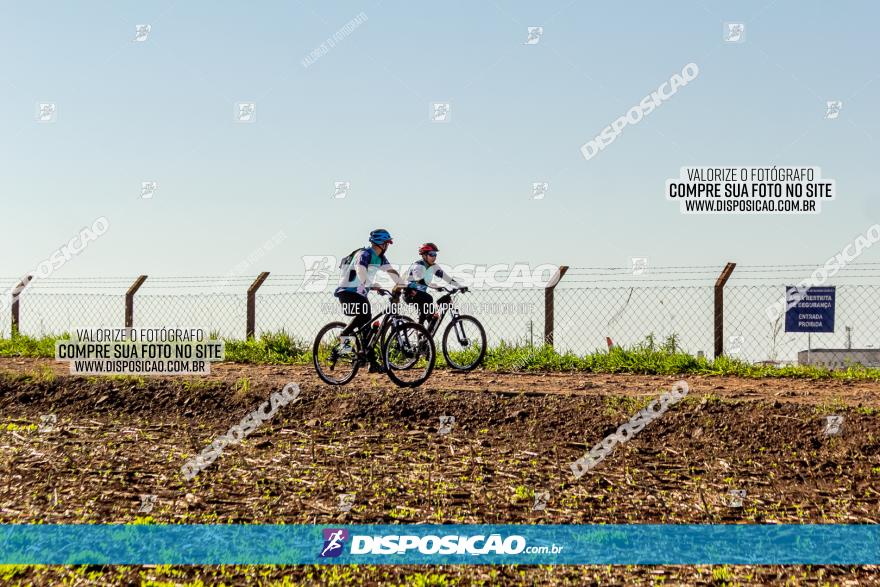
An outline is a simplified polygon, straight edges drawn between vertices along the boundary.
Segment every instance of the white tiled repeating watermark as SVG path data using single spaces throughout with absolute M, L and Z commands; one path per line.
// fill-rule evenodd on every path
M 842 101 L 836 100 L 830 100 L 826 102 L 826 108 L 824 118 L 827 119 L 837 119 L 841 112 L 843 104 Z
M 825 417 L 825 426 L 823 430 L 823 436 L 835 436 L 841 434 L 844 421 L 844 417 L 839 415 L 831 415 Z
M 141 190 L 140 195 L 141 199 L 152 199 L 154 196 L 158 188 L 158 182 L 154 181 L 143 181 L 141 184 Z
M 338 501 L 337 506 L 338 511 L 345 512 L 349 512 L 352 508 L 354 504 L 355 500 L 355 494 L 339 494 L 337 497 Z
M 544 288 L 554 286 L 560 279 L 559 265 L 541 264 L 534 266 L 524 263 L 507 264 L 499 263 L 490 265 L 465 263 L 452 266 L 438 263 L 437 267 L 441 268 L 445 274 L 453 276 L 457 281 L 471 289 L 481 289 Z M 335 288 L 341 277 L 338 257 L 330 255 L 302 255 L 305 272 L 300 291 L 315 292 L 326 291 Z M 402 276 L 408 272 L 410 264 L 390 264 Z M 377 277 L 377 284 L 386 283 L 381 275 Z
M 298 291 L 309 292 L 318 292 L 325 291 L 328 287 L 331 281 L 331 277 L 335 270 L 337 261 L 335 257 L 323 255 L 306 255 L 302 257 L 305 268 L 305 275 Z
M 152 494 L 140 494 L 141 502 L 137 513 L 143 513 L 148 514 L 152 511 L 155 504 L 157 500 L 157 496 Z
M 549 189 L 549 182 L 532 182 L 532 200 L 542 200 L 546 195 Z
M 300 392 L 299 386 L 295 383 L 288 383 L 281 392 L 275 392 L 271 394 L 270 400 L 264 402 L 255 410 L 243 418 L 238 425 L 234 425 L 222 436 L 216 439 L 198 455 L 187 461 L 181 468 L 181 473 L 186 480 L 190 480 L 216 460 L 226 446 L 238 444 L 264 422 L 270 420 L 275 414 L 279 407 L 283 407 L 297 398 Z
M 437 312 L 447 312 L 453 307 L 461 314 L 489 316 L 487 315 L 508 316 L 535 316 L 544 311 L 544 305 L 530 302 L 468 302 L 464 301 L 451 304 L 435 303 L 434 307 Z M 347 310 L 355 310 L 361 303 L 345 304 L 335 300 L 327 300 L 319 303 L 319 311 L 320 315 L 336 316 Z M 392 303 L 380 306 L 383 310 L 394 311 L 398 313 L 406 313 L 409 309 L 414 309 L 416 305 L 405 302 L 397 304 Z
M 430 121 L 436 123 L 446 123 L 451 121 L 451 103 L 447 102 L 432 102 L 430 105 Z
M 745 499 L 747 494 L 747 490 L 737 489 L 733 489 L 728 492 L 725 501 L 727 507 L 732 508 L 742 508 Z
M 150 24 L 136 24 L 135 27 L 135 36 L 132 42 L 145 42 L 148 38 L 151 32 L 152 28 Z
M 440 424 L 438 428 L 438 434 L 443 435 L 448 435 L 452 430 L 455 424 L 455 416 L 443 415 L 439 417 Z
M 35 119 L 41 123 L 53 123 L 57 121 L 58 110 L 56 104 L 52 102 L 41 102 L 36 104 L 36 112 Z
M 728 340 L 727 350 L 729 355 L 738 355 L 742 352 L 745 341 L 745 337 L 740 334 L 736 334 L 729 337 Z
M 256 103 L 254 102 L 236 102 L 234 109 L 234 121 L 237 123 L 255 123 L 257 118 Z
M 367 15 L 362 12 L 349 21 L 312 51 L 301 62 L 304 68 L 308 68 L 315 63 L 332 49 L 340 42 L 347 37 L 364 22 L 368 20 Z
M 543 511 L 545 510 L 550 498 L 550 491 L 535 491 L 534 496 L 534 500 L 532 508 L 532 511 Z
M 676 94 L 679 89 L 695 79 L 699 73 L 699 69 L 696 63 L 689 63 L 683 67 L 681 73 L 676 73 L 667 81 L 662 83 L 657 90 L 646 96 L 637 104 L 602 130 L 597 136 L 581 146 L 581 151 L 585 159 L 589 160 L 603 150 L 615 140 L 627 125 L 634 125 L 638 123 L 666 101 Z
M 880 224 L 874 224 L 862 235 L 858 235 L 854 241 L 848 244 L 836 255 L 828 259 L 823 266 L 818 267 L 809 278 L 800 281 L 795 287 L 778 301 L 764 309 L 769 321 L 774 322 L 799 303 L 806 295 L 809 288 L 823 285 L 849 263 L 853 261 L 880 239 Z
M 631 257 L 632 271 L 632 275 L 642 275 L 647 271 L 648 267 L 648 257 Z
M 544 26 L 531 26 L 527 28 L 527 40 L 522 44 L 527 45 L 535 45 L 539 43 L 543 36 L 544 32 Z
M 727 43 L 741 43 L 745 42 L 745 24 L 741 22 L 725 22 L 723 25 L 723 40 Z
M 344 199 L 348 194 L 351 189 L 351 181 L 334 181 L 334 189 L 333 198 L 338 199 Z
M 687 395 L 689 390 L 688 384 L 684 381 L 679 381 L 672 385 L 672 390 L 661 395 L 658 400 L 654 400 L 636 414 L 627 422 L 622 425 L 613 433 L 594 446 L 587 454 L 569 465 L 574 475 L 578 479 L 603 460 L 612 452 L 617 444 L 626 442 L 653 420 L 663 415 L 669 408 Z M 659 406 L 659 410 L 654 409 Z
M 231 270 L 226 275 L 223 280 L 218 284 L 218 289 L 222 289 L 228 286 L 233 278 L 244 274 L 248 269 L 252 267 L 261 259 L 284 241 L 287 237 L 286 233 L 282 230 L 279 231 L 259 247 L 249 254 L 247 258 L 239 263 Z
M 31 273 L 27 274 L 22 280 L 24 287 L 14 286 L 8 290 L 0 303 L 0 311 L 5 311 L 9 304 L 14 303 L 30 283 L 36 278 L 45 279 L 75 256 L 80 254 L 87 247 L 89 242 L 96 240 L 101 236 L 106 233 L 110 225 L 106 217 L 102 216 L 94 220 L 90 227 L 84 227 L 64 245 L 60 247 L 45 260 L 39 263 Z
M 50 414 L 46 415 L 40 415 L 40 422 L 37 429 L 37 433 L 47 433 L 52 432 L 56 430 L 57 420 L 57 416 L 54 414 Z

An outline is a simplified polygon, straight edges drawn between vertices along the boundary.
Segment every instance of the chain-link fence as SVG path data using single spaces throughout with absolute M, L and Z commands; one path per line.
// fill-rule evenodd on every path
M 808 278 L 816 266 L 737 266 L 724 286 L 718 284 L 724 266 L 675 267 L 569 268 L 555 286 L 510 280 L 511 275 L 497 274 L 494 287 L 475 287 L 455 300 L 461 311 L 475 316 L 484 324 L 490 343 L 540 344 L 550 332 L 555 349 L 580 354 L 607 349 L 608 342 L 625 347 L 648 342 L 697 355 L 713 356 L 717 351 L 749 362 L 816 363 L 839 367 L 851 362 L 880 367 L 880 263 L 849 264 L 821 286 L 835 287 L 834 322 L 832 332 L 786 332 L 785 312 L 774 317 L 769 310 L 785 296 L 786 288 Z M 281 330 L 305 342 L 311 341 L 321 326 L 331 321 L 346 320 L 329 284 L 316 291 L 305 275 L 269 275 L 256 284 L 253 276 L 149 277 L 130 299 L 133 326 L 201 328 L 225 338 L 245 338 L 251 323 L 256 336 Z M 70 332 L 77 328 L 123 326 L 126 314 L 126 294 L 137 276 L 114 278 L 52 278 L 33 281 L 19 297 L 18 332 L 38 336 Z M 19 280 L 4 278 L 3 308 L 10 308 L 10 292 Z M 371 294 L 374 312 L 381 311 L 388 299 Z M 12 319 L 0 322 L 0 336 L 10 336 Z M 249 312 L 249 287 L 253 311 Z

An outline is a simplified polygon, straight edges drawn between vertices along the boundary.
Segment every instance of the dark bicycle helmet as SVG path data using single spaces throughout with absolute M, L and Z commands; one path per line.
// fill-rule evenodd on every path
M 420 246 L 419 251 L 418 249 L 419 254 L 424 254 L 430 252 L 435 252 L 439 251 L 437 245 L 431 242 L 427 242 Z
M 371 232 L 369 238 L 369 242 L 373 244 L 380 245 L 386 243 L 393 243 L 392 237 L 388 231 L 384 229 L 376 229 Z

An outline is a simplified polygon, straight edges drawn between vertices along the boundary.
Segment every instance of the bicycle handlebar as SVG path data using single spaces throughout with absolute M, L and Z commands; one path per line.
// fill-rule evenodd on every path
M 384 296 L 390 296 L 399 295 L 401 292 L 401 290 L 395 291 L 390 291 L 386 289 L 379 287 L 374 286 L 370 288 L 370 290 Z M 450 294 L 455 293 L 465 293 L 470 290 L 466 289 L 458 288 L 440 287 L 439 290 Z
M 370 288 L 370 291 L 373 291 L 381 295 L 393 297 L 398 296 L 402 293 L 402 290 L 389 291 L 389 290 L 376 286 Z

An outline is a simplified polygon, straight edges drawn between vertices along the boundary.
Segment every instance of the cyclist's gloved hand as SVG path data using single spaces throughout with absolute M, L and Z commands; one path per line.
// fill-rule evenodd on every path
M 367 290 L 362 284 L 358 284 L 356 292 L 359 294 L 365 296 L 367 295 Z
M 468 287 L 466 286 L 461 286 L 460 288 L 459 286 L 459 291 L 462 292 L 466 292 L 468 291 Z

